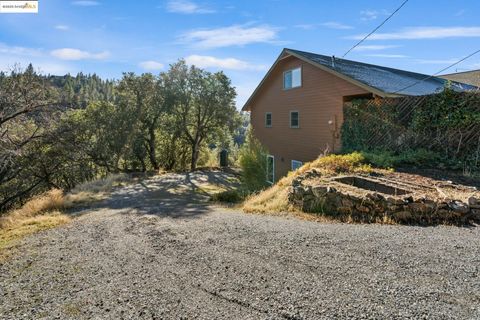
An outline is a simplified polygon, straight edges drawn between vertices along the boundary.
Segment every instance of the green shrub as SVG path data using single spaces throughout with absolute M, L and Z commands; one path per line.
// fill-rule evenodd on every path
M 439 163 L 447 162 L 448 160 L 442 159 L 440 155 L 432 151 L 424 149 L 419 149 L 415 150 L 409 150 L 396 154 L 390 151 L 381 150 L 366 152 L 361 152 L 367 162 L 377 167 L 386 168 L 391 168 L 405 166 L 430 167 L 437 167 Z
M 244 199 L 244 195 L 241 191 L 235 190 L 229 190 L 214 194 L 211 197 L 211 201 L 218 202 L 232 203 L 236 203 L 240 202 Z
M 249 128 L 247 134 L 245 143 L 240 150 L 239 155 L 239 162 L 242 172 L 241 181 L 244 189 L 252 192 L 260 190 L 264 188 L 268 185 L 266 181 L 266 169 L 268 152 L 258 139 L 256 139 L 253 133 L 253 129 Z
M 386 168 L 390 168 L 398 166 L 399 162 L 399 158 L 392 153 L 394 152 L 380 150 L 382 151 L 362 152 L 362 153 L 366 161 L 371 164 L 377 167 Z
M 423 167 L 433 167 L 438 165 L 442 160 L 440 156 L 435 152 L 424 149 L 419 149 L 415 150 L 408 150 L 404 152 L 400 155 L 400 162 L 405 165 L 411 165 Z
M 446 85 L 442 92 L 428 96 L 416 97 L 391 98 L 360 100 L 354 101 L 344 109 L 345 120 L 341 127 L 342 152 L 362 151 L 370 163 L 383 167 L 407 166 L 426 167 L 440 167 L 471 172 L 480 172 L 480 95 L 476 92 L 456 92 L 450 85 Z

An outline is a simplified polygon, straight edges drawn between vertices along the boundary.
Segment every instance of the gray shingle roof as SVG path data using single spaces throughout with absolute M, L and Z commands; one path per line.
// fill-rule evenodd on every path
M 426 79 L 428 75 L 386 67 L 359 62 L 322 55 L 291 49 L 285 49 L 290 52 L 342 74 L 366 85 L 372 87 L 389 94 L 410 95 L 415 96 L 432 94 L 441 91 L 444 87 L 448 80 L 437 77 L 433 77 Z M 453 89 L 457 91 L 464 91 L 476 89 L 477 87 L 470 85 L 452 81 L 451 84 Z
M 441 75 L 439 77 L 446 79 L 455 81 L 465 83 L 479 87 L 480 87 L 480 70 L 471 70 L 473 71 L 468 71 L 449 74 Z

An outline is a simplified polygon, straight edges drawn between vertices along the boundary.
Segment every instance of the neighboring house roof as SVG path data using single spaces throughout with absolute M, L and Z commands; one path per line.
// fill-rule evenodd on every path
M 366 90 L 382 97 L 416 96 L 432 94 L 440 91 L 447 85 L 448 80 L 423 74 L 370 64 L 328 56 L 296 50 L 290 49 L 283 49 L 281 54 L 246 103 L 242 110 L 249 110 L 249 104 L 270 73 L 282 58 L 289 55 L 294 56 L 323 70 L 333 74 Z M 453 90 L 462 91 L 477 89 L 477 87 L 467 84 L 456 82 L 451 83 Z
M 461 72 L 457 73 L 447 74 L 439 76 L 439 77 L 450 80 L 464 83 L 480 87 L 480 70 L 475 70 L 471 71 Z

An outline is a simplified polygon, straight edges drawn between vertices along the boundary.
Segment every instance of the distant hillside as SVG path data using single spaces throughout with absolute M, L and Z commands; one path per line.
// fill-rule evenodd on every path
M 111 101 L 114 97 L 114 87 L 115 81 L 111 80 L 104 80 L 95 74 L 88 74 L 79 73 L 75 76 L 68 74 L 63 76 L 49 75 L 44 77 L 53 84 L 52 85 L 60 89 L 61 89 L 61 98 L 64 103 L 70 107 L 75 108 L 85 108 L 90 101 L 96 101 L 100 100 L 105 101 Z

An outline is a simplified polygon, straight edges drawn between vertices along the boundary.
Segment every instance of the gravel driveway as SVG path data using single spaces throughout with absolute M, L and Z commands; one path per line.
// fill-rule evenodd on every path
M 172 174 L 150 179 L 140 184 L 117 190 L 110 199 L 87 211 L 68 225 L 40 233 L 25 239 L 15 256 L 0 266 L 0 319 L 409 319 L 480 319 L 480 228 L 383 226 L 377 225 L 324 224 L 279 217 L 249 215 L 227 209 L 208 207 L 202 192 L 195 191 L 200 180 L 219 182 L 229 178 L 223 174 L 206 176 L 201 174 L 191 175 Z

